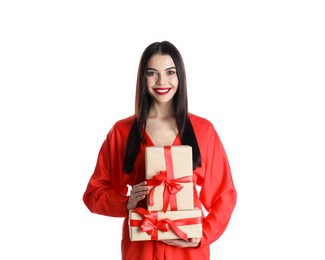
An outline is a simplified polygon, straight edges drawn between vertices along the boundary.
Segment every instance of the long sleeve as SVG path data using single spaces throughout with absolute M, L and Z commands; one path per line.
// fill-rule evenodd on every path
M 123 217 L 127 216 L 127 210 L 126 206 L 128 198 L 127 193 L 127 186 L 128 176 L 122 172 L 124 148 L 124 135 L 113 129 L 108 133 L 107 137 L 103 143 L 99 152 L 95 169 L 93 174 L 91 177 L 86 190 L 83 196 L 83 201 L 90 211 L 94 213 L 115 217 Z
M 203 159 L 202 160 L 203 165 L 201 166 L 206 170 L 202 182 L 202 186 L 199 198 L 202 204 L 208 212 L 207 216 L 203 219 L 203 237 L 201 241 L 201 246 L 205 246 L 210 244 L 219 238 L 225 230 L 229 222 L 237 200 L 237 193 L 233 183 L 231 172 L 227 157 L 223 146 L 213 126 L 211 124 L 206 130 L 207 141 L 202 150 Z

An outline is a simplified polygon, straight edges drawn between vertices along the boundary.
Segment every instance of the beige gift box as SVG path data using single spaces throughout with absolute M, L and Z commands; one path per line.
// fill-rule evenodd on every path
M 162 147 L 154 146 L 146 147 L 145 157 L 146 177 L 148 182 L 148 186 L 152 186 L 149 180 L 155 178 L 158 174 L 161 178 L 163 174 L 167 175 L 167 181 L 153 188 L 148 196 L 148 210 L 151 211 L 166 211 L 166 204 L 164 209 L 164 198 L 166 202 L 166 198 L 164 196 L 168 196 L 169 203 L 167 210 L 181 210 L 194 209 L 193 192 L 193 186 L 192 151 L 192 147 L 187 145 L 181 145 L 177 146 L 170 146 Z M 171 196 L 164 194 L 169 191 L 169 187 L 165 186 L 171 184 L 175 184 L 182 187 L 178 192 Z
M 165 213 L 161 211 L 157 212 L 150 212 L 142 208 L 137 208 L 137 209 L 129 211 L 129 232 L 131 241 L 155 240 L 172 239 L 181 239 L 185 240 L 191 238 L 202 238 L 202 213 L 200 209 L 185 210 L 179 211 L 168 211 Z M 169 229 L 166 232 L 166 227 Z

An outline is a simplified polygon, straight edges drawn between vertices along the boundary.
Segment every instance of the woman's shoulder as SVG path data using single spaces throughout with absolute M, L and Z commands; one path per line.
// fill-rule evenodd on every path
M 206 142 L 210 142 L 212 137 L 215 138 L 215 137 L 219 138 L 218 134 L 213 124 L 209 119 L 199 116 L 193 114 L 189 114 L 189 117 L 194 131 L 197 139 L 198 139 L 199 142 L 201 142 L 205 140 Z
M 119 120 L 114 123 L 111 129 L 108 134 L 109 135 L 117 134 L 117 135 L 121 136 L 126 136 L 128 135 L 133 123 L 135 116 L 133 115 Z
M 115 122 L 115 124 L 113 126 L 114 129 L 126 128 L 130 128 L 132 126 L 135 116 L 136 115 L 131 115 L 133 116 L 129 116 L 125 118 L 119 120 Z
M 213 124 L 206 118 L 190 113 L 189 112 L 189 117 L 191 122 L 194 128 L 195 127 L 213 127 Z

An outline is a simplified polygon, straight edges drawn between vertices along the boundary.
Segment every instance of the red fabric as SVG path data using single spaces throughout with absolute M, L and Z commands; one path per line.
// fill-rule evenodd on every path
M 210 260 L 209 245 L 220 237 L 227 227 L 236 203 L 237 194 L 234 185 L 227 157 L 219 137 L 212 124 L 206 119 L 190 114 L 190 119 L 193 126 L 200 149 L 202 166 L 195 169 L 193 173 L 194 195 L 194 206 L 200 208 L 204 207 L 208 213 L 203 220 L 203 236 L 200 245 L 196 248 L 179 248 L 157 241 L 137 241 L 131 242 L 129 238 L 127 202 L 127 185 L 134 185 L 145 180 L 145 166 L 144 161 L 145 147 L 154 145 L 147 133 L 145 133 L 146 144 L 142 145 L 135 162 L 134 169 L 131 174 L 126 174 L 122 171 L 126 142 L 134 117 L 132 116 L 119 121 L 112 127 L 100 149 L 96 166 L 83 197 L 84 202 L 91 212 L 108 216 L 125 218 L 122 233 L 122 260 L 151 260 L 156 259 L 161 260 L 168 259 L 189 260 Z M 179 135 L 172 145 L 181 145 Z M 146 198 L 137 205 L 145 208 Z M 201 186 L 200 195 L 197 194 L 196 185 Z

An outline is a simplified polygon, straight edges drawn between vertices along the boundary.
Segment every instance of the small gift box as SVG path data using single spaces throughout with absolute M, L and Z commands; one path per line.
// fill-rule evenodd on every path
M 179 211 L 168 211 L 165 213 L 161 211 L 150 212 L 143 208 L 137 208 L 134 210 L 129 210 L 129 232 L 131 241 L 155 240 L 174 239 L 182 239 L 186 241 L 190 238 L 198 238 L 202 237 L 202 214 L 200 209 L 185 210 Z
M 187 145 L 182 145 L 178 146 L 170 146 L 160 147 L 154 146 L 146 147 L 145 157 L 146 177 L 148 186 L 153 186 L 148 196 L 148 211 L 161 211 L 165 212 L 168 210 L 181 210 L 194 209 L 193 192 L 193 184 L 192 153 L 192 147 Z

